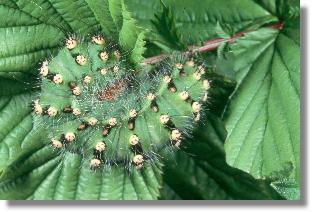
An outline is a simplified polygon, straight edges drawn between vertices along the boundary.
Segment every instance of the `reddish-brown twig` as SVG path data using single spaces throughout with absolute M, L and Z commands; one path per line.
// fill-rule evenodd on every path
M 236 34 L 229 38 L 216 38 L 205 41 L 203 46 L 189 46 L 188 48 L 189 50 L 185 52 L 186 55 L 201 52 L 206 52 L 216 50 L 221 44 L 226 43 L 233 43 L 237 40 L 235 39 L 242 37 L 247 33 L 253 31 L 249 30 L 251 31 L 245 31 L 236 33 Z M 166 54 L 163 54 L 155 56 L 148 58 L 147 58 L 142 62 L 142 66 L 143 65 L 153 64 L 161 61 L 168 57 L 168 55 Z M 273 25 L 267 27 L 269 28 L 276 29 L 280 30 L 283 29 L 284 23 L 280 22 Z

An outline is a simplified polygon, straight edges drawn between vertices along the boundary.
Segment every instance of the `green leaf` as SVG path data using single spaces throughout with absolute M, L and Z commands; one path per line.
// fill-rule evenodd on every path
M 292 15 L 291 13 L 295 10 L 299 10 L 300 8 L 300 0 L 253 0 L 257 3 L 264 8 L 269 11 L 273 14 L 285 20 L 286 19 Z M 300 13 L 300 11 L 297 12 Z
M 132 170 L 128 171 L 122 166 L 114 166 L 111 170 L 101 171 L 92 171 L 80 155 L 69 152 L 59 155 L 50 147 L 41 142 L 41 148 L 31 148 L 21 156 L 13 163 L 3 170 L 0 179 L 0 199 L 23 199 L 46 200 L 135 200 L 156 199 L 159 195 L 159 189 L 161 181 L 161 167 L 160 163 L 146 164 L 146 166 L 142 171 Z
M 291 29 L 286 27 L 282 32 L 271 29 L 262 29 L 255 32 L 249 33 L 244 37 L 237 40 L 236 44 L 231 47 L 235 56 L 235 70 L 238 84 L 236 89 L 227 108 L 224 119 L 228 133 L 225 146 L 227 159 L 228 164 L 250 173 L 257 178 L 283 178 L 287 177 L 295 179 L 298 185 L 300 182 L 300 66 L 300 41 L 291 36 L 299 32 L 299 29 Z
M 216 37 L 217 35 L 215 29 L 216 23 L 231 25 L 234 31 L 237 32 L 256 24 L 260 26 L 267 23 L 277 21 L 277 18 L 258 4 L 251 0 L 231 0 L 233 1 L 223 0 L 218 1 L 212 0 L 196 0 L 192 1 L 184 0 L 177 1 L 173 0 L 163 0 L 165 1 L 153 0 L 148 1 L 142 0 L 134 0 L 125 2 L 136 20 L 138 20 L 140 25 L 145 28 L 154 31 L 150 21 L 154 19 L 156 13 L 162 9 L 161 2 L 171 9 L 178 30 L 180 31 L 185 42 L 193 44 L 207 39 Z
M 186 49 L 186 45 L 182 43 L 182 36 L 179 30 L 177 29 L 175 20 L 173 15 L 172 10 L 164 5 L 162 5 L 162 10 L 158 14 L 157 12 L 155 16 L 156 20 L 152 20 L 152 24 L 153 23 L 156 30 L 156 33 L 154 34 L 155 38 L 153 39 L 156 44 L 160 45 L 160 47 L 164 46 L 164 45 L 173 49 L 177 50 L 181 50 L 181 51 Z
M 146 45 L 145 36 L 145 32 L 142 32 L 139 34 L 134 47 L 132 51 L 130 56 L 130 60 L 135 64 L 138 64 L 144 60 L 143 54 L 144 54 L 146 50 L 145 43 Z
M 192 42 L 209 38 L 215 37 L 217 33 L 213 29 L 219 21 L 220 24 L 227 24 L 232 26 L 234 31 L 240 31 L 248 26 L 253 25 L 259 21 L 265 23 L 276 21 L 276 18 L 262 8 L 257 5 L 252 1 L 248 0 L 234 0 L 230 1 L 224 0 L 219 1 L 209 0 L 201 1 L 203 0 L 190 1 L 184 0 L 179 2 L 179 4 L 175 4 L 175 0 L 168 0 L 169 4 L 172 4 L 176 11 L 175 16 L 177 23 L 180 27 L 181 31 L 184 35 L 188 35 L 190 32 L 189 39 Z
M 216 26 L 215 30 L 218 36 L 218 37 L 223 38 L 229 38 L 231 37 L 233 33 L 231 27 L 232 26 L 230 26 L 226 24 L 227 25 L 222 25 L 218 22 Z
M 132 50 L 135 46 L 138 36 L 138 34 L 139 32 L 134 19 L 131 16 L 131 14 L 127 9 L 124 3 L 122 3 L 122 24 L 121 28 L 119 32 L 119 42 L 122 47 L 127 51 Z
M 99 30 L 99 24 L 96 19 L 92 11 L 84 0 L 48 0 L 50 1 L 42 0 L 31 1 L 29 0 L 17 0 L 16 3 L 21 10 L 27 13 L 41 21 L 46 24 L 51 25 L 60 29 L 67 33 L 77 33 L 85 35 L 89 33 L 94 33 Z
M 167 161 L 164 167 L 164 179 L 165 185 L 161 195 L 163 199 L 171 198 L 178 199 L 229 199 L 282 199 L 270 186 L 270 182 L 262 180 L 257 180 L 241 170 L 230 167 L 226 162 L 223 146 L 223 142 L 226 136 L 226 132 L 222 122 L 212 114 L 209 114 L 205 122 L 196 128 L 194 138 L 186 140 L 188 144 L 183 148 L 186 153 L 178 152 L 174 158 Z
M 34 1 L 24 0 L 19 0 L 15 1 L 15 3 L 17 5 L 17 9 L 21 10 L 23 12 L 28 14 L 39 21 L 53 26 L 64 30 L 71 31 L 71 27 L 66 22 L 64 19 L 57 11 L 49 1 L 41 0 Z
M 0 5 L 0 14 L 4 17 L 0 22 L 0 37 L 2 38 L 0 41 L 0 72 L 23 72 L 32 73 L 35 71 L 34 67 L 43 57 L 47 57 L 48 55 L 56 52 L 60 42 L 63 37 L 63 33 L 55 27 L 43 24 L 34 18 L 19 10 Z
M 97 20 L 100 24 L 102 28 L 102 31 L 107 35 L 108 35 L 112 36 L 117 34 L 117 29 L 114 23 L 112 16 L 110 15 L 109 6 L 109 1 L 105 0 L 106 1 L 98 0 L 86 0 L 87 3 L 90 8 L 93 12 Z
M 268 11 L 273 14 L 277 14 L 279 9 L 280 8 L 284 8 L 285 2 L 284 0 L 254 0 L 255 2 L 264 8 Z
M 31 103 L 31 95 L 28 93 L 23 93 L 18 95 L 12 96 L 4 96 L 0 95 L 0 129 L 1 127 L 0 136 L 0 171 L 8 165 L 11 161 L 15 160 L 22 150 L 24 145 L 31 139 L 35 139 L 30 133 L 33 127 L 30 103 Z
M 129 12 L 124 3 L 122 3 L 122 18 L 123 16 L 122 26 L 119 32 L 119 42 L 123 49 L 127 51 L 130 51 L 129 56 L 130 61 L 134 64 L 134 66 L 138 67 L 140 62 L 144 59 L 143 55 L 146 49 L 145 46 L 146 43 L 144 39 L 145 39 L 146 32 L 141 29 L 138 28 L 136 21 L 132 18 L 132 14 Z
M 17 8 L 17 7 L 16 3 L 12 0 L 1 0 L 0 4 L 1 2 L 1 5 L 5 5 L 12 8 Z
M 122 8 L 123 1 L 121 0 L 108 0 L 109 4 L 109 10 L 112 18 L 118 31 L 121 29 L 123 22 L 123 17 L 122 13 L 123 9 Z

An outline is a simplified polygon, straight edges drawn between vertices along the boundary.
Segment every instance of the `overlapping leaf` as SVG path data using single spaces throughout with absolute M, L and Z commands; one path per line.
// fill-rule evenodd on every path
M 259 25 L 278 20 L 272 14 L 251 0 L 235 0 L 231 1 L 223 0 L 219 1 L 209 0 L 197 0 L 193 1 L 183 0 L 179 1 L 169 0 L 162 1 L 154 0 L 147 1 L 141 0 L 134 0 L 125 2 L 128 6 L 129 10 L 133 13 L 135 19 L 139 21 L 142 27 L 153 30 L 153 27 L 150 22 L 155 19 L 155 15 L 162 9 L 162 2 L 171 9 L 175 20 L 176 26 L 180 31 L 185 42 L 193 44 L 207 39 L 216 37 L 217 35 L 215 28 L 218 22 L 224 24 L 228 24 L 232 26 L 234 31 L 239 31 L 253 25 Z
M 159 189 L 161 182 L 161 164 L 148 164 L 143 171 L 132 170 L 129 172 L 122 166 L 113 168 L 109 171 L 105 172 L 100 171 L 94 172 L 87 166 L 80 155 L 68 152 L 64 155 L 57 155 L 50 146 L 46 146 L 43 141 L 41 147 L 33 148 L 27 151 L 6 169 L 2 173 L 0 179 L 0 199 L 25 199 L 48 200 L 125 200 L 152 199 L 156 199 L 159 195 Z
M 238 84 L 227 110 L 227 114 L 224 118 L 228 132 L 225 148 L 228 163 L 249 173 L 258 178 L 268 177 L 274 179 L 280 179 L 288 177 L 295 179 L 298 187 L 300 180 L 300 77 L 300 48 L 297 33 L 299 34 L 299 29 L 293 28 L 288 28 L 287 24 L 282 32 L 272 29 L 264 29 L 248 34 L 243 38 L 238 40 L 233 47 L 233 51 L 235 55 L 235 68 Z
M 0 5 L 0 13 L 3 17 L 0 22 L 0 35 L 1 39 L 0 44 L 0 72 L 34 72 L 33 68 L 35 67 L 37 62 L 44 57 L 56 52 L 60 41 L 63 37 L 63 33 L 57 29 L 55 27 L 43 24 L 36 19 L 17 9 L 14 9 L 6 6 Z
M 107 1 L 102 1 L 86 0 L 87 3 L 90 8 L 93 12 L 97 20 L 100 24 L 103 32 L 107 35 L 118 35 L 116 26 L 111 23 L 113 23 L 113 19 L 110 13 L 109 8 L 109 2 Z
M 68 33 L 78 33 L 83 35 L 87 35 L 89 33 L 94 33 L 101 28 L 99 28 L 99 23 L 96 19 L 92 11 L 88 6 L 84 0 L 48 0 L 50 1 L 42 0 L 31 1 L 27 0 L 17 0 L 16 3 L 19 9 L 25 12 L 41 21 L 46 24 L 54 26 Z
M 33 137 L 29 135 L 32 129 L 32 117 L 30 107 L 30 102 L 31 96 L 28 92 L 16 95 L 8 96 L 0 96 L 0 129 L 1 127 L 0 136 L 0 171 L 8 165 L 11 161 L 15 159 L 22 149 L 25 142 L 26 144 L 28 139 L 33 139 Z

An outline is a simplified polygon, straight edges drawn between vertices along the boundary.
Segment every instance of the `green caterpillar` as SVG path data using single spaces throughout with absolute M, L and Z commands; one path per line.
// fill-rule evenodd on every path
M 143 167 L 145 161 L 155 158 L 160 150 L 168 146 L 179 147 L 183 139 L 188 133 L 188 129 L 194 122 L 199 121 L 203 103 L 207 101 L 210 84 L 206 76 L 204 66 L 196 62 L 194 58 L 188 57 L 180 57 L 180 59 L 172 59 L 154 66 L 143 67 L 139 70 L 133 70 L 123 57 L 117 46 L 107 44 L 103 36 L 94 36 L 89 40 L 79 40 L 71 37 L 66 40 L 66 47 L 61 50 L 57 56 L 48 61 L 44 61 L 40 69 L 40 74 L 42 78 L 41 92 L 37 99 L 33 101 L 35 121 L 49 129 L 50 134 L 49 141 L 52 147 L 60 152 L 65 151 L 75 152 L 82 155 L 89 163 L 91 169 L 98 169 L 105 166 L 122 163 L 129 167 L 134 166 L 139 169 Z

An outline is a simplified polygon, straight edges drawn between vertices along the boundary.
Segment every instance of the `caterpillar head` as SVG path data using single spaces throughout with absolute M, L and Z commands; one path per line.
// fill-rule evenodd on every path
M 57 56 L 48 61 L 44 61 L 39 71 L 42 78 L 41 92 L 38 99 L 33 102 L 34 115 L 37 121 L 50 129 L 50 139 L 47 139 L 53 149 L 62 152 L 69 151 L 81 154 L 93 170 L 100 169 L 107 165 L 123 164 L 128 167 L 133 166 L 139 169 L 143 168 L 146 161 L 153 160 L 161 149 L 171 146 L 172 148 L 179 147 L 193 122 L 199 121 L 203 103 L 206 101 L 210 84 L 205 72 L 205 67 L 193 58 L 175 59 L 169 60 L 164 64 L 155 66 L 150 71 L 140 70 L 133 71 L 132 67 L 124 61 L 120 50 L 108 44 L 103 36 L 97 35 L 85 41 L 76 40 L 72 37 L 67 39 L 64 47 Z

